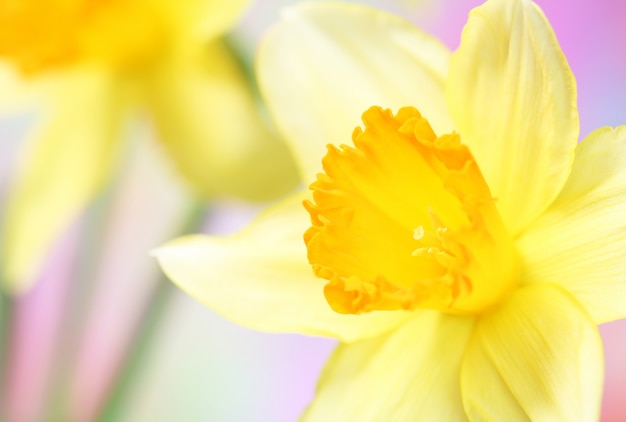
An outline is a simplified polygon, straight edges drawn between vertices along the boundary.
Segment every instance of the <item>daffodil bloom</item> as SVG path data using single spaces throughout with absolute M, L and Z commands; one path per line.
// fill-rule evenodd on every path
M 253 199 L 264 199 L 283 193 L 295 186 L 296 180 L 287 149 L 264 124 L 257 111 L 257 105 L 240 66 L 220 36 L 234 24 L 245 8 L 247 1 L 186 0 L 181 2 L 165 0 L 60 1 L 11 0 L 0 5 L 0 109 L 6 111 L 29 104 L 39 106 L 42 118 L 26 148 L 5 215 L 2 270 L 10 290 L 23 291 L 29 276 L 35 272 L 50 242 L 79 210 L 95 196 L 113 176 L 123 148 L 125 125 L 131 115 L 148 117 L 179 173 L 190 182 L 194 192 L 203 195 L 235 195 Z
M 291 8 L 264 41 L 257 64 L 261 87 L 277 122 L 291 143 L 312 191 L 273 207 L 238 236 L 231 238 L 194 237 L 180 239 L 156 252 L 163 269 L 175 283 L 208 306 L 239 323 L 261 330 L 332 336 L 341 341 L 322 374 L 315 399 L 304 415 L 306 420 L 543 421 L 590 421 L 598 419 L 603 377 L 603 352 L 596 325 L 626 316 L 626 127 L 597 129 L 578 145 L 579 128 L 575 81 L 546 17 L 530 0 L 490 0 L 471 12 L 458 49 L 454 53 L 398 17 L 354 5 L 320 4 Z

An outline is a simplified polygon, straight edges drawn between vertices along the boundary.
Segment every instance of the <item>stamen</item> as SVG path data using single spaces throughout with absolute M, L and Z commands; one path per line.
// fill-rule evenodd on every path
M 424 227 L 420 225 L 415 229 L 414 230 L 413 238 L 416 240 L 420 240 L 424 237 L 425 233 Z

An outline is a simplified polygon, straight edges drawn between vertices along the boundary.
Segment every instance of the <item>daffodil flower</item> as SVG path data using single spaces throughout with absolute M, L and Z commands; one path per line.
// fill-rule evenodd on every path
M 263 199 L 284 193 L 295 186 L 296 180 L 287 149 L 264 124 L 257 111 L 257 105 L 241 68 L 221 38 L 222 33 L 232 27 L 247 5 L 247 1 L 188 0 L 181 2 L 154 0 L 113 1 L 59 0 L 36 1 L 18 0 L 0 5 L 0 110 L 5 111 L 29 104 L 40 105 L 42 117 L 23 155 L 23 161 L 5 213 L 2 271 L 11 291 L 23 291 L 52 240 L 78 211 L 99 192 L 114 173 L 122 151 L 126 123 L 131 115 L 148 117 L 153 123 L 164 150 L 195 192 L 204 195 L 235 195 L 253 199 Z
M 262 90 L 280 127 L 289 139 L 312 191 L 277 205 L 234 238 L 196 237 L 179 239 L 155 252 L 164 270 L 182 289 L 235 322 L 261 330 L 331 336 L 341 341 L 321 375 L 316 398 L 305 413 L 304 420 L 545 421 L 589 421 L 598 419 L 603 377 L 603 354 L 597 324 L 626 317 L 626 127 L 597 129 L 578 145 L 579 128 L 575 81 L 546 17 L 530 0 L 490 0 L 471 12 L 458 50 L 451 55 L 442 44 L 397 17 L 354 5 L 320 4 L 292 8 L 266 38 L 257 61 Z M 362 113 L 363 127 L 353 129 Z

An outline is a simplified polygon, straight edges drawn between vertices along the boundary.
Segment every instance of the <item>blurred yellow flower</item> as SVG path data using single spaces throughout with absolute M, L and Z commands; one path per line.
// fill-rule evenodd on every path
M 575 81 L 546 17 L 530 0 L 489 0 L 471 13 L 458 50 L 451 55 L 444 46 L 397 17 L 358 6 L 329 3 L 291 8 L 265 41 L 257 63 L 261 87 L 275 117 L 297 154 L 304 177 L 314 181 L 312 199 L 305 201 L 311 224 L 301 210 L 302 194 L 274 207 L 238 236 L 230 238 L 196 236 L 178 240 L 155 252 L 163 269 L 173 281 L 197 299 L 236 322 L 256 329 L 332 336 L 342 341 L 322 373 L 317 396 L 306 412 L 304 420 L 355 420 L 590 421 L 598 419 L 603 377 L 603 354 L 597 324 L 626 317 L 626 127 L 597 129 L 578 145 L 579 128 Z M 353 131 L 354 146 L 329 147 L 318 174 L 324 143 L 344 141 L 363 110 L 364 127 Z M 395 113 L 371 104 L 394 108 Z
M 188 0 L 181 2 L 166 0 L 51 0 L 41 1 L 11 0 L 0 5 L 0 109 L 4 111 L 33 102 L 42 105 L 43 116 L 24 155 L 20 173 L 9 197 L 4 227 L 3 260 L 2 272 L 10 290 L 21 291 L 27 287 L 26 282 L 37 268 L 51 240 L 83 206 L 95 196 L 112 176 L 123 146 L 124 124 L 131 114 L 146 114 L 153 122 L 166 153 L 172 158 L 179 173 L 186 178 L 197 193 L 204 195 L 237 195 L 252 199 L 266 199 L 285 192 L 295 186 L 296 178 L 288 151 L 264 125 L 242 69 L 220 37 L 244 11 L 247 1 Z

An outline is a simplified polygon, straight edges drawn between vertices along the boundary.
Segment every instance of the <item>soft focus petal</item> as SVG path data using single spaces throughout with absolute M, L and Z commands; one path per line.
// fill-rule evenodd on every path
M 191 36 L 196 41 L 207 41 L 226 32 L 232 28 L 242 16 L 251 0 L 186 0 L 182 2 L 170 0 L 146 0 L 148 9 L 156 7 L 170 24 L 175 35 Z
M 49 94 L 59 87 L 59 74 L 54 72 L 47 74 L 32 76 L 34 75 L 25 76 L 19 72 L 19 68 L 4 60 L 0 60 L 0 113 L 7 114 L 21 112 L 33 112 L 49 100 Z
M 594 132 L 578 146 L 571 175 L 561 193 L 545 214 L 522 235 L 518 242 L 518 247 L 526 263 L 525 276 L 528 282 L 553 282 L 559 284 L 574 294 L 587 309 L 597 324 L 626 317 L 626 126 L 617 129 L 603 128 Z
M 221 0 L 195 0 L 198 4 L 200 8 L 199 13 L 202 17 L 199 21 L 196 27 L 198 35 L 206 39 L 214 37 L 227 31 L 235 25 L 245 11 L 251 0 L 231 0 L 227 1 Z M 178 6 L 179 2 L 172 2 Z
M 317 395 L 303 419 L 314 421 L 379 421 L 383 420 L 414 421 L 460 421 L 465 420 L 460 394 L 459 375 L 463 355 L 474 326 L 474 319 L 447 316 L 433 311 L 420 311 L 408 322 L 389 334 L 357 343 L 339 346 L 330 359 L 322 373 Z
M 239 324 L 255 329 L 274 332 L 293 332 L 334 337 L 347 341 L 375 336 L 392 328 L 408 318 L 410 313 L 400 312 L 396 313 L 384 312 L 359 315 L 340 315 L 331 310 L 323 295 L 323 287 L 326 281 L 314 277 L 311 268 L 306 259 L 306 251 L 302 237 L 309 224 L 307 215 L 301 203 L 302 196 L 297 195 L 270 210 L 245 231 L 231 238 L 196 236 L 182 238 L 156 251 L 157 258 L 168 277 L 188 293 L 210 308 Z
M 479 320 L 464 359 L 461 374 L 461 386 L 464 406 L 471 420 L 480 421 L 596 421 L 599 416 L 604 368 L 603 363 L 602 343 L 596 326 L 582 307 L 565 290 L 550 284 L 524 286 L 517 290 L 505 305 Z
M 538 7 L 528 0 L 491 0 L 472 11 L 464 31 L 460 48 L 452 57 L 447 92 L 451 113 L 462 138 L 471 148 L 498 204 L 502 216 L 514 236 L 549 206 L 562 187 L 569 173 L 579 132 L 575 81 L 548 21 Z
M 282 21 L 267 36 L 259 51 L 257 67 L 260 85 L 275 121 L 293 147 L 306 180 L 312 180 L 321 166 L 320 161 L 327 143 L 348 143 L 354 127 L 359 125 L 361 114 L 374 104 L 395 110 L 408 105 L 416 106 L 431 123 L 436 131 L 447 131 L 452 128 L 445 103 L 443 87 L 448 65 L 449 53 L 443 45 L 398 17 L 357 5 L 323 3 L 302 5 L 287 10 Z
M 50 242 L 90 199 L 96 194 L 108 177 L 113 161 L 117 154 L 122 112 L 122 93 L 120 82 L 109 75 L 93 71 L 79 71 L 70 73 L 54 87 L 58 90 L 46 113 L 45 121 L 40 125 L 26 151 L 20 174 L 9 196 L 4 227 L 4 252 L 3 271 L 10 290 L 16 292 L 24 290 L 30 276 L 35 273 Z
M 245 78 L 235 59 L 222 42 L 215 42 L 198 52 L 181 51 L 166 64 L 159 68 L 147 82 L 146 91 L 157 128 L 170 156 L 176 161 L 178 171 L 185 176 L 200 193 L 207 195 L 235 195 L 253 199 L 265 199 L 275 197 L 295 188 L 297 181 L 297 171 L 286 145 L 267 129 L 259 115 L 258 109 Z
M 15 68 L 9 66 L 5 63 L 0 63 L 0 111 L 4 113 L 21 109 L 27 105 L 34 95 L 31 85 L 28 81 L 21 77 Z

